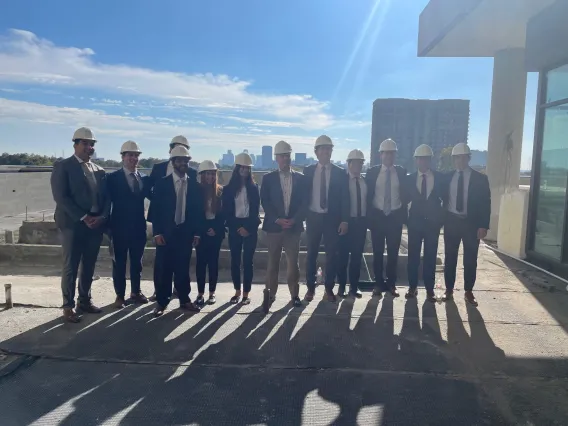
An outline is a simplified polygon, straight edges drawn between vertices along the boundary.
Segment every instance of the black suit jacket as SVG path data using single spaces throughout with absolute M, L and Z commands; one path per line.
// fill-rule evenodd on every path
M 274 222 L 278 219 L 294 219 L 294 226 L 289 230 L 294 231 L 300 231 L 304 230 L 303 223 L 307 212 L 306 179 L 304 175 L 295 171 L 291 171 L 292 179 L 292 191 L 288 215 L 285 214 L 284 198 L 281 185 L 279 171 L 277 170 L 267 174 L 263 177 L 260 196 L 265 215 L 263 223 L 263 230 L 272 233 L 277 233 L 282 231 L 282 227 Z
M 486 175 L 472 169 L 468 189 L 467 212 L 467 220 L 477 229 L 481 228 L 489 230 L 491 213 L 491 193 L 488 178 Z M 445 207 L 448 208 L 450 184 L 455 172 L 447 174 L 448 187 L 447 197 L 445 201 Z
M 127 238 L 132 233 L 146 233 L 146 223 L 144 202 L 147 195 L 151 190 L 149 180 L 149 176 L 139 172 L 141 177 L 142 185 L 140 194 L 134 194 L 129 185 L 124 169 L 121 169 L 107 175 L 107 185 L 112 205 L 110 217 L 110 227 L 112 235 L 116 237 L 118 236 Z
M 367 187 L 367 216 L 374 208 L 373 202 L 375 197 L 376 183 L 379 176 L 382 165 L 371 167 L 366 173 L 365 180 Z M 406 184 L 407 180 L 407 170 L 401 166 L 396 165 L 394 166 L 399 180 L 399 187 L 401 203 L 402 216 L 405 220 L 408 215 L 408 208 L 409 198 L 408 189 Z
M 411 205 L 409 209 L 408 222 L 408 227 L 433 227 L 440 228 L 443 224 L 445 217 L 445 212 L 443 204 L 447 196 L 447 176 L 439 172 L 433 171 L 434 179 L 434 186 L 426 201 L 424 200 L 417 187 L 418 172 L 408 175 L 406 180 L 407 192 Z
M 344 169 L 331 163 L 330 180 L 328 194 L 328 214 L 338 222 L 349 222 L 350 216 L 350 201 L 348 175 Z M 304 172 L 307 189 L 307 212 L 311 203 L 313 190 L 313 181 L 318 164 L 305 167 Z
M 89 184 L 80 162 L 73 156 L 54 163 L 51 178 L 51 185 L 52 193 L 56 206 L 54 217 L 57 226 L 61 229 L 66 229 L 73 228 L 76 224 L 80 222 L 82 217 L 90 213 L 92 207 L 91 188 Z M 98 213 L 105 218 L 108 218 L 111 205 L 107 190 L 106 174 L 104 169 L 96 165 L 94 174 L 97 181 L 97 194 L 99 211 Z
M 256 233 L 261 222 L 259 213 L 260 205 L 260 197 L 258 185 L 254 184 L 246 188 L 249 205 L 249 218 L 237 218 L 235 214 L 235 202 L 236 192 L 232 190 L 228 185 L 223 188 L 222 205 L 227 227 L 231 230 L 235 230 L 243 226 L 249 233 Z
M 153 189 L 155 185 L 158 181 L 166 176 L 168 165 L 170 161 L 165 161 L 160 163 L 154 164 L 151 172 L 149 178 L 149 185 L 151 190 L 146 194 L 148 199 L 152 200 L 153 194 Z M 196 182 L 197 180 L 197 171 L 190 167 L 187 172 L 189 179 Z M 153 223 L 154 209 L 151 202 L 150 204 L 148 214 L 148 221 Z
M 179 227 L 175 225 L 175 217 L 176 203 L 177 199 L 172 174 L 157 181 L 153 189 L 153 204 L 155 202 L 153 222 L 153 235 L 163 235 L 167 242 L 169 237 L 176 233 L 183 233 L 190 238 L 197 235 L 200 236 L 203 234 L 205 225 L 205 214 L 203 196 L 201 186 L 194 180 L 188 179 L 187 184 L 185 220 L 183 224 Z

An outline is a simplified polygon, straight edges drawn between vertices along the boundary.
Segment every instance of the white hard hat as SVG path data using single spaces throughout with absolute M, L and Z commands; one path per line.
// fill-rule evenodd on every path
M 139 148 L 138 144 L 133 141 L 129 140 L 125 142 L 124 142 L 121 147 L 120 154 L 123 154 L 127 152 L 140 153 L 142 152 Z
M 363 160 L 364 162 L 365 158 L 364 153 L 360 150 L 359 149 L 355 149 L 351 151 L 350 151 L 347 158 L 347 161 L 352 160 Z
M 247 153 L 243 152 L 235 156 L 235 165 L 237 165 L 251 167 L 253 162 L 251 156 Z
M 433 152 L 430 146 L 426 144 L 421 144 L 423 145 L 418 146 L 415 151 L 414 153 L 414 157 L 431 157 L 433 156 Z
M 469 146 L 465 143 L 458 143 L 453 147 L 452 152 L 452 156 L 459 155 L 467 155 L 471 154 Z
M 170 159 L 176 157 L 184 157 L 191 158 L 189 151 L 185 146 L 179 145 L 177 145 L 171 150 L 170 155 Z
M 397 145 L 395 141 L 389 138 L 380 143 L 379 152 L 389 152 L 389 151 L 393 152 L 398 150 Z
M 331 138 L 326 135 L 322 135 L 318 137 L 315 142 L 315 146 L 316 148 L 320 146 L 333 146 L 333 142 L 332 142 Z
M 189 149 L 190 147 L 188 141 L 186 137 L 182 135 L 179 135 L 172 138 L 170 145 L 177 144 L 182 145 Z
M 198 173 L 201 173 L 207 171 L 215 171 L 218 169 L 217 168 L 214 162 L 210 160 L 205 160 L 201 162 L 198 167 Z
M 72 141 L 81 140 L 87 140 L 96 141 L 95 135 L 94 134 L 91 129 L 90 129 L 86 127 L 81 127 L 74 132 L 73 136 Z
M 276 143 L 274 150 L 274 155 L 285 154 L 289 154 L 292 152 L 292 148 L 290 144 L 283 140 Z

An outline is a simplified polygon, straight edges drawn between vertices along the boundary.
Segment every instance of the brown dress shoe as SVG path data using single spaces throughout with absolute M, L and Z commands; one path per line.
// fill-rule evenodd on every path
M 337 301 L 336 295 L 332 293 L 334 292 L 329 291 L 331 292 L 326 292 L 326 294 L 325 296 L 327 300 L 328 301 L 333 303 Z
M 148 302 L 148 298 L 141 292 L 139 293 L 131 293 L 130 299 L 135 303 L 138 304 L 147 304 Z
M 315 297 L 315 292 L 311 291 L 308 291 L 305 295 L 305 300 L 309 302 L 313 301 L 314 295 Z
M 477 307 L 478 305 L 478 303 L 472 292 L 473 291 L 466 291 L 464 295 L 464 300 L 473 306 Z
M 113 305 L 113 306 L 118 309 L 124 308 L 126 305 L 125 301 L 122 297 L 118 296 L 117 296 L 115 301 Z
M 80 304 L 78 306 L 79 310 L 85 313 L 96 314 L 98 314 L 102 312 L 102 310 L 91 302 Z
M 194 302 L 189 301 L 180 305 L 180 309 L 191 312 L 200 312 L 200 308 L 193 303 Z
M 73 323 L 78 323 L 80 322 L 80 318 L 77 314 L 73 308 L 64 308 L 63 311 L 63 316 L 66 322 Z

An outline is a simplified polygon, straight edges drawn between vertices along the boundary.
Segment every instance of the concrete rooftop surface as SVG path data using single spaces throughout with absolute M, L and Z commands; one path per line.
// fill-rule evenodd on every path
M 402 282 L 398 300 L 388 296 L 379 301 L 366 292 L 361 300 L 346 299 L 334 305 L 321 300 L 322 288 L 313 302 L 295 310 L 288 303 L 287 287 L 282 284 L 272 311 L 266 316 L 259 311 L 263 285 L 253 285 L 251 306 L 229 306 L 232 284 L 220 283 L 217 292 L 218 303 L 194 315 L 178 312 L 176 299 L 164 317 L 152 319 L 153 305 L 131 306 L 118 311 L 110 306 L 114 299 L 111 279 L 104 276 L 93 284 L 93 300 L 104 308 L 103 314 L 86 316 L 80 325 L 64 324 L 61 320 L 59 279 L 48 271 L 26 270 L 0 279 L 13 284 L 14 308 L 0 312 L 0 420 L 1 426 L 40 425 L 513 425 L 568 425 L 568 294 L 566 284 L 482 246 L 476 290 L 479 308 L 464 305 L 462 290 L 457 292 L 455 303 L 426 303 L 423 288 L 417 300 L 406 301 Z M 151 283 L 145 280 L 142 290 L 151 295 Z M 436 278 L 443 283 L 442 272 Z M 464 288 L 459 280 L 455 288 Z

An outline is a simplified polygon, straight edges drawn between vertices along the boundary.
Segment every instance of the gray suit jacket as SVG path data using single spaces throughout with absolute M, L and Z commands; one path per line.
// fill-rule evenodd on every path
M 81 165 L 74 155 L 54 164 L 51 176 L 51 187 L 53 196 L 56 206 L 54 217 L 57 225 L 60 229 L 72 228 L 75 224 L 79 223 L 82 217 L 90 213 L 92 205 L 90 187 Z M 99 214 L 107 219 L 110 212 L 111 204 L 106 187 L 106 179 L 105 170 L 95 164 L 95 176 L 98 186 L 98 195 Z

